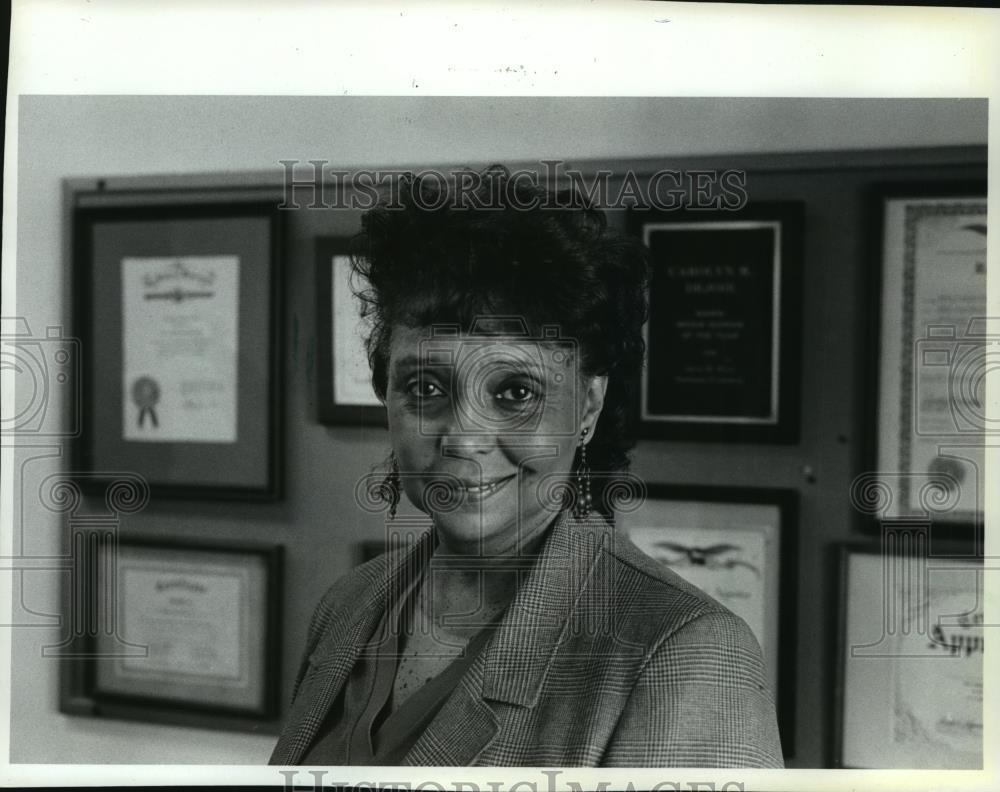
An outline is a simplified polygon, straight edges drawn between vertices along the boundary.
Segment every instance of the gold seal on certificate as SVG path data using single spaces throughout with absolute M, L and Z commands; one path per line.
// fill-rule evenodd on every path
M 160 389 L 156 380 L 151 377 L 143 376 L 134 381 L 131 388 L 132 401 L 139 410 L 137 422 L 140 429 L 142 429 L 147 418 L 154 429 L 158 427 L 158 421 L 155 410 L 160 398 Z
M 122 425 L 123 438 L 127 441 L 233 443 L 237 440 L 237 394 L 238 376 L 239 256 L 220 255 L 172 257 L 125 257 L 122 261 L 123 361 L 122 382 L 124 390 Z

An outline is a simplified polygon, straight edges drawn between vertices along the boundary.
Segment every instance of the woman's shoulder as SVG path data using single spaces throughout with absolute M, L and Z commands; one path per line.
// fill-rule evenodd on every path
M 650 633 L 650 639 L 662 639 L 664 635 L 677 632 L 684 628 L 695 628 L 695 623 L 716 625 L 716 629 L 724 629 L 743 636 L 750 635 L 742 619 L 708 594 L 643 552 L 623 533 L 616 531 L 606 549 L 608 561 L 613 567 L 611 579 L 616 581 L 614 595 L 618 617 L 626 619 L 639 632 Z
M 314 627 L 330 621 L 337 612 L 345 609 L 351 613 L 355 613 L 366 605 L 381 597 L 386 591 L 393 573 L 398 570 L 408 554 L 413 552 L 415 548 L 411 545 L 388 550 L 354 567 L 334 581 L 327 589 L 317 604 L 313 618 Z

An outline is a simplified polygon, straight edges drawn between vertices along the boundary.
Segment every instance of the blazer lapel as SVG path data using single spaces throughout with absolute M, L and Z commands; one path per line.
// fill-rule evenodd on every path
M 270 759 L 270 764 L 296 765 L 311 745 L 331 706 L 340 692 L 362 649 L 367 645 L 387 610 L 391 599 L 405 584 L 408 577 L 429 554 L 432 546 L 432 535 L 428 533 L 420 537 L 415 546 L 400 555 L 395 562 L 373 569 L 367 585 L 359 596 L 339 605 L 330 620 L 330 625 L 309 657 L 308 668 L 300 683 L 283 730 Z
M 427 766 L 467 766 L 472 764 L 497 734 L 499 727 L 498 719 L 490 705 L 482 697 L 482 684 L 485 662 L 484 654 L 480 653 L 462 678 L 437 715 L 427 727 L 403 759 L 403 764 Z
M 535 706 L 546 673 L 567 630 L 582 593 L 588 586 L 603 547 L 611 540 L 612 528 L 600 517 L 580 522 L 564 511 L 552 529 L 530 573 L 501 620 L 493 637 L 473 662 L 455 690 L 402 761 L 409 765 L 440 766 L 467 766 L 473 764 L 499 733 L 499 719 L 493 704 L 499 702 L 526 707 Z

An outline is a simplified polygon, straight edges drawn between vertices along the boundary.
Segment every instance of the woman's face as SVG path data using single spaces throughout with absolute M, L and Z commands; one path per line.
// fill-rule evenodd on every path
M 416 507 L 434 516 L 440 541 L 453 552 L 494 555 L 511 552 L 538 534 L 560 509 L 562 485 L 569 474 L 582 430 L 587 428 L 589 440 L 603 403 L 607 377 L 581 378 L 575 344 L 559 339 L 540 340 L 508 335 L 470 335 L 397 325 L 392 328 L 386 401 L 392 444 L 398 459 L 404 491 Z

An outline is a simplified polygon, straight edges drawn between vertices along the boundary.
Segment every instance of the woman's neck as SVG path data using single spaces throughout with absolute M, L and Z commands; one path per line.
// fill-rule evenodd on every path
M 469 637 L 506 609 L 524 578 L 532 567 L 555 519 L 550 513 L 531 530 L 523 531 L 521 541 L 494 553 L 460 553 L 439 540 L 430 560 L 430 567 L 420 591 L 420 609 L 433 621 L 436 632 L 451 637 Z

